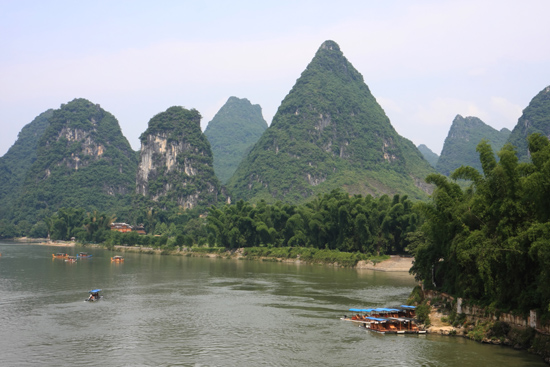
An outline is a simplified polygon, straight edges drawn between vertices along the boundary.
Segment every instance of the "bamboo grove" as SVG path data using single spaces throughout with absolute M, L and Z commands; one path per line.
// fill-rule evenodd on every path
M 280 203 L 270 205 L 262 201 L 255 205 L 240 200 L 236 205 L 226 205 L 220 208 L 210 207 L 207 219 L 208 242 L 227 248 L 235 248 L 261 246 L 275 246 L 307 247 L 374 254 L 402 253 L 407 245 L 406 234 L 415 231 L 419 223 L 419 218 L 413 209 L 413 203 L 405 196 L 395 195 L 392 199 L 386 195 L 376 199 L 359 195 L 351 196 L 341 190 L 335 190 L 328 194 L 318 196 L 308 203 L 298 206 Z
M 535 134 L 528 137 L 531 162 L 519 164 L 515 148 L 508 143 L 498 153 L 498 161 L 487 141 L 482 141 L 477 147 L 482 167 L 482 172 L 463 166 L 453 172 L 450 180 L 445 176 L 434 174 L 427 177 L 427 181 L 437 186 L 430 203 L 419 203 L 419 209 L 426 219 L 416 235 L 415 261 L 411 272 L 427 286 L 504 310 L 526 311 L 533 309 L 548 311 L 550 299 L 550 146 L 548 138 Z M 464 190 L 455 180 L 467 180 L 472 183 Z

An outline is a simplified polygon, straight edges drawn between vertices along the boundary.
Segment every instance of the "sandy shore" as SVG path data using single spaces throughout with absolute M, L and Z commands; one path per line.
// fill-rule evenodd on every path
M 403 257 L 395 255 L 391 255 L 389 259 L 375 264 L 370 261 L 359 261 L 356 267 L 358 269 L 366 269 L 379 271 L 392 272 L 408 272 L 412 266 L 413 258 L 411 257 Z

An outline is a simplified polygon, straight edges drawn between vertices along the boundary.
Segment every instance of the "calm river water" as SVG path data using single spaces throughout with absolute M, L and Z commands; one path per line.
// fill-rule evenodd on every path
M 52 253 L 64 251 L 74 255 L 83 248 L 63 248 L 0 242 L 0 366 L 42 365 L 47 366 L 358 366 L 545 366 L 540 358 L 505 347 L 481 345 L 466 339 L 433 335 L 381 335 L 371 333 L 338 319 L 351 307 L 380 307 L 403 304 L 415 284 L 410 275 L 314 266 L 252 261 L 179 257 L 126 253 L 124 264 L 110 263 L 111 252 L 98 249 L 87 250 L 94 257 L 71 263 L 52 259 Z M 95 303 L 83 302 L 92 288 L 103 288 L 104 299 Z

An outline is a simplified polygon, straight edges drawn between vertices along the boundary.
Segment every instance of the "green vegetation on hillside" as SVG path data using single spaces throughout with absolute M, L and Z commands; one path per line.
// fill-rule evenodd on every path
M 492 147 L 493 151 L 499 151 L 506 142 L 511 132 L 505 128 L 499 131 L 486 124 L 477 117 L 464 117 L 457 115 L 453 121 L 436 166 L 437 171 L 442 174 L 447 176 L 453 171 L 461 166 L 472 166 L 481 173 L 482 169 L 476 149 L 477 146 L 482 139 L 487 139 L 489 143 Z
M 539 133 L 545 136 L 550 136 L 550 85 L 538 93 L 530 102 L 528 106 L 524 109 L 522 114 L 508 139 L 508 142 L 517 148 L 517 152 L 520 162 L 529 162 L 529 155 L 527 141 L 527 137 L 535 133 Z
M 221 182 L 224 183 L 233 175 L 238 165 L 267 128 L 267 124 L 264 119 L 259 105 L 253 105 L 246 99 L 241 99 L 231 96 L 228 100 L 209 123 L 204 133 L 210 142 L 214 160 L 214 171 Z
M 374 194 L 395 193 L 407 194 L 413 197 L 427 198 L 427 194 L 415 185 L 433 170 L 412 143 L 398 135 L 391 125 L 383 110 L 372 95 L 361 75 L 344 57 L 337 44 L 331 41 L 325 41 L 292 89 L 282 102 L 272 123 L 239 166 L 227 185 L 234 200 L 242 199 L 257 202 L 262 199 L 272 203 L 278 200 L 290 203 L 304 202 L 312 196 L 342 187 L 338 181 L 347 180 L 350 186 L 380 187 Z M 371 194 L 373 190 L 364 190 L 361 194 Z M 398 188 L 392 185 L 397 181 L 401 183 Z M 393 172 L 388 177 L 385 172 Z
M 431 175 L 426 179 L 436 185 L 432 202 L 418 204 L 426 219 L 416 237 L 415 261 L 412 271 L 419 280 L 423 280 L 426 287 L 433 288 L 504 310 L 517 310 L 523 312 L 534 309 L 550 312 L 550 227 L 550 141 L 544 136 L 536 134 L 529 137 L 529 147 L 532 159 L 531 163 L 519 163 L 514 146 L 507 144 L 498 152 L 498 162 L 488 142 L 483 140 L 477 147 L 482 167 L 482 173 L 471 167 L 462 167 L 453 172 L 452 179 L 466 179 L 472 182 L 471 186 L 464 190 L 456 183 L 439 174 Z
M 36 159 L 28 171 L 15 207 L 11 214 L 11 218 L 16 224 L 20 221 L 36 222 L 50 216 L 62 207 L 81 208 L 90 211 L 97 210 L 102 211 L 115 209 L 117 215 L 126 214 L 131 205 L 130 194 L 134 190 L 137 161 L 135 153 L 122 133 L 118 123 L 114 116 L 92 103 L 84 99 L 76 99 L 55 110 L 49 120 L 50 124 L 40 139 L 36 153 Z
M 425 159 L 429 162 L 431 166 L 435 168 L 437 164 L 439 158 L 440 157 L 425 145 L 421 143 L 418 147 L 418 149 L 422 154 Z
M 0 218 L 9 218 L 13 209 L 14 204 L 20 193 L 21 188 L 30 167 L 36 159 L 36 151 L 38 143 L 49 124 L 49 118 L 53 115 L 53 110 L 49 110 L 42 113 L 22 129 L 18 135 L 18 139 L 3 157 L 0 157 Z
M 214 173 L 210 145 L 207 139 L 200 129 L 201 114 L 195 109 L 189 110 L 178 106 L 174 106 L 154 116 L 149 122 L 148 129 L 139 137 L 142 143 L 140 163 L 137 175 L 137 195 L 135 203 L 139 208 L 150 207 L 165 209 L 188 208 L 196 206 L 204 207 L 218 202 L 220 193 L 220 184 Z

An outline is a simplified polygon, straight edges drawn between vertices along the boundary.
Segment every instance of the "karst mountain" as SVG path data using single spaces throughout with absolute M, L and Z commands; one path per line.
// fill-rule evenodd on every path
M 528 162 L 530 159 L 527 140 L 528 136 L 534 133 L 539 133 L 550 138 L 550 86 L 547 86 L 534 97 L 530 102 L 528 106 L 524 109 L 522 114 L 507 141 L 517 148 L 517 154 L 520 161 L 524 162 Z
M 242 99 L 232 96 L 227 101 L 208 124 L 204 132 L 210 143 L 213 156 L 214 171 L 221 182 L 224 183 L 233 175 L 238 165 L 251 148 L 258 140 L 268 126 L 262 115 L 262 111 L 259 105 L 254 105 L 246 98 Z
M 473 167 L 482 172 L 479 154 L 476 150 L 477 146 L 481 140 L 486 139 L 491 146 L 495 154 L 503 147 L 510 135 L 510 130 L 504 128 L 499 131 L 486 124 L 477 117 L 470 116 L 464 117 L 458 114 L 453 121 L 448 134 L 445 140 L 441 154 L 437 162 L 436 167 L 437 171 L 447 176 L 456 169 L 463 165 Z
M 187 209 L 214 204 L 218 201 L 221 190 L 220 183 L 214 173 L 212 153 L 209 142 L 201 130 L 200 125 L 201 116 L 196 109 L 189 110 L 178 106 L 174 106 L 154 116 L 149 122 L 147 130 L 140 136 L 141 144 L 140 156 L 136 179 L 136 192 L 139 199 L 146 199 L 162 209 L 178 206 Z
M 20 194 L 21 188 L 29 169 L 36 159 L 36 152 L 38 143 L 49 124 L 49 118 L 53 115 L 53 110 L 49 109 L 38 116 L 31 122 L 22 128 L 15 143 L 10 148 L 4 156 L 0 157 L 0 218 L 5 218 L 10 217 L 13 212 L 13 206 Z
M 326 41 L 320 47 L 314 57 L 283 101 L 275 115 L 272 123 L 241 163 L 227 185 L 233 199 L 277 201 L 296 203 L 306 200 L 314 195 L 341 188 L 352 194 L 406 194 L 413 198 L 426 198 L 429 189 L 424 182 L 426 175 L 434 171 L 413 143 L 399 135 L 365 83 L 362 76 L 344 56 L 337 44 L 332 41 Z
M 114 116 L 97 105 L 85 99 L 74 99 L 52 112 L 48 120 L 49 124 L 38 141 L 35 159 L 27 173 L 17 200 L 17 215 L 22 219 L 33 221 L 51 214 L 61 207 L 80 208 L 87 210 L 111 211 L 122 203 L 128 203 L 128 194 L 134 191 L 137 156 L 123 135 L 117 120 Z

